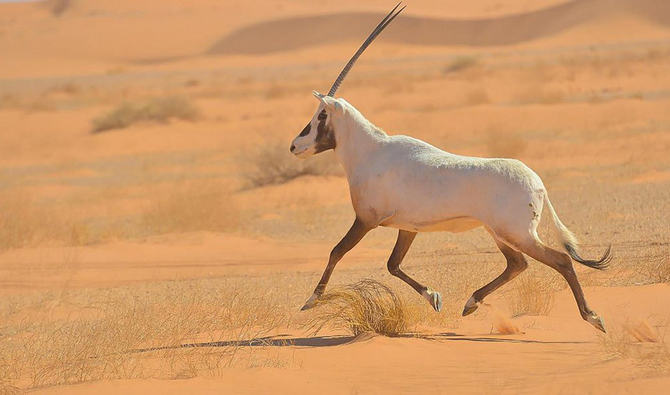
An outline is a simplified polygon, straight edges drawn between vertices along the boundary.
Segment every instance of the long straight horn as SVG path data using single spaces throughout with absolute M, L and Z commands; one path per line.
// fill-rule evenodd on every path
M 394 14 L 394 13 L 403 2 L 399 2 L 396 6 L 376 27 L 343 69 L 337 78 L 329 91 L 328 96 L 334 96 L 343 81 L 353 66 L 360 56 L 365 50 L 384 29 L 407 7 L 404 6 Z

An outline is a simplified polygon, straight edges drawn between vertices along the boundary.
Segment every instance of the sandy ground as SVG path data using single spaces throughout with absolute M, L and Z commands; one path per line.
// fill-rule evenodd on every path
M 0 5 L 0 219 L 7 242 L 0 242 L 0 295 L 22 307 L 3 310 L 0 340 L 11 342 L 14 324 L 38 310 L 23 300 L 50 300 L 42 310 L 59 320 L 82 311 L 68 296 L 193 279 L 261 284 L 259 294 L 290 293 L 288 308 L 297 311 L 316 283 L 330 250 L 353 222 L 346 180 L 337 171 L 251 188 L 248 175 L 263 155 L 294 166 L 287 147 L 317 108 L 310 90 L 324 91 L 369 30 L 391 5 L 386 2 L 240 1 L 201 1 L 196 5 L 175 1 L 79 1 L 56 12 L 55 2 Z M 629 326 L 653 326 L 656 340 L 633 345 L 655 351 L 670 323 L 670 287 L 639 268 L 667 261 L 670 253 L 670 7 L 663 0 L 547 0 L 415 1 L 365 54 L 338 93 L 389 134 L 409 134 L 456 154 L 520 158 L 543 178 L 560 217 L 580 238 L 587 256 L 595 256 L 611 243 L 616 256 L 611 270 L 597 273 L 578 268 L 590 305 L 603 316 L 616 334 Z M 474 316 L 450 319 L 448 325 L 427 324 L 418 335 L 390 338 L 375 335 L 356 339 L 337 330 L 325 330 L 314 337 L 291 326 L 254 352 L 284 361 L 273 366 L 232 366 L 213 376 L 204 372 L 181 379 L 129 378 L 36 388 L 41 393 L 309 393 L 418 393 L 663 393 L 670 383 L 663 356 L 651 360 L 606 351 L 610 341 L 580 319 L 568 288 L 556 287 L 553 306 L 546 314 L 513 316 L 508 307 L 511 284 L 492 295 Z M 482 229 L 462 234 L 420 234 L 403 267 L 447 295 L 444 283 L 462 287 L 445 314 L 456 316 L 471 293 L 502 270 L 503 258 Z M 198 108 L 197 121 L 141 122 L 122 129 L 92 134 L 92 122 L 121 103 L 178 95 Z M 332 284 L 347 284 L 370 276 L 406 288 L 384 271 L 396 235 L 392 229 L 379 229 L 370 234 L 337 268 Z M 274 278 L 296 278 L 291 290 L 277 290 Z M 511 322 L 520 332 L 501 335 L 500 325 Z M 29 390 L 29 379 L 21 376 L 9 384 Z M 439 283 L 436 273 L 447 276 L 455 270 L 459 278 Z M 176 224 L 163 218 L 181 215 L 187 219 Z M 476 280 L 462 280 L 461 273 L 473 272 Z

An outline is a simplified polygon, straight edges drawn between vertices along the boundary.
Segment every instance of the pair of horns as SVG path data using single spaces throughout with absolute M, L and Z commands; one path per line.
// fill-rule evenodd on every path
M 396 6 L 376 27 L 372 32 L 354 55 L 349 61 L 340 73 L 329 91 L 328 96 L 333 97 L 355 63 L 364 51 L 387 26 L 407 7 L 403 6 L 400 10 L 396 11 L 403 2 L 399 2 Z

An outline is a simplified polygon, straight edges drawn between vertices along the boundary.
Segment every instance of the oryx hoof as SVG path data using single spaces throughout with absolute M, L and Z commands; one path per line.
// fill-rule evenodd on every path
M 439 292 L 434 291 L 429 288 L 427 288 L 422 294 L 428 301 L 435 310 L 436 312 L 440 312 L 442 308 L 442 297 Z
M 310 309 L 316 306 L 318 300 L 320 296 L 316 293 L 312 294 L 312 295 L 301 309 L 301 311 L 309 310 Z
M 462 313 L 462 316 L 466 316 L 470 314 L 471 314 L 478 309 L 478 304 L 475 300 L 474 296 L 472 296 L 466 303 Z
M 586 321 L 593 325 L 595 328 L 603 332 L 603 333 L 607 333 L 605 327 L 603 319 L 596 314 L 594 313 L 586 317 Z

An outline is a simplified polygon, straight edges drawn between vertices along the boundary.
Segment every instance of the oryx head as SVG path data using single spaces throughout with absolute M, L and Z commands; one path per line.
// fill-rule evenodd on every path
M 337 100 L 334 96 L 339 87 L 359 57 L 378 35 L 403 11 L 405 6 L 396 12 L 401 3 L 399 3 L 377 26 L 347 64 L 338 76 L 327 95 L 324 95 L 314 91 L 314 96 L 318 99 L 320 103 L 318 108 L 311 120 L 293 141 L 289 151 L 299 158 L 306 158 L 310 156 L 336 147 L 337 143 L 332 120 L 338 113 L 342 111 L 342 103 Z

